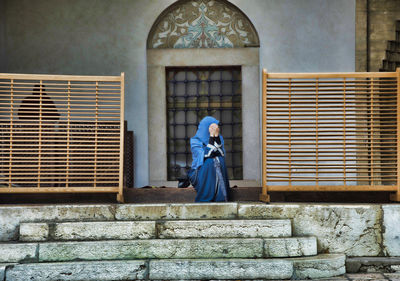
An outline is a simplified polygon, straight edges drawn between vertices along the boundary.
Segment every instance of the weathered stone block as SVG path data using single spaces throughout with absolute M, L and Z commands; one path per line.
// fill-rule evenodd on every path
M 264 245 L 265 253 L 265 257 L 295 257 L 306 256 L 317 255 L 317 242 L 315 237 L 295 237 L 291 238 L 282 238 L 264 239 L 265 243 Z
M 30 261 L 35 260 L 37 259 L 36 254 L 36 252 L 38 245 L 34 243 L 24 243 L 16 244 L 12 243 L 8 243 L 6 244 L 0 244 L 0 262 L 3 263 L 9 263 L 25 261 Z
M 34 206 L 4 206 L 0 207 L 0 241 L 18 240 L 18 227 L 21 222 L 46 222 L 50 221 L 57 222 L 78 220 L 79 221 L 101 221 L 114 220 L 114 215 L 115 205 L 106 204 L 102 205 L 56 205 Z
M 49 233 L 49 227 L 47 223 L 21 223 L 20 228 L 19 240 L 22 241 L 43 241 L 47 240 Z
M 291 224 L 290 220 L 239 220 L 235 221 L 231 220 L 209 220 L 207 221 L 191 220 L 189 221 L 168 221 L 157 224 L 157 231 L 160 238 L 198 238 L 202 237 L 207 238 L 246 238 L 267 237 L 291 237 Z
M 383 227 L 384 225 L 383 234 L 383 241 L 384 253 L 389 256 L 400 256 L 400 205 L 396 204 L 396 205 L 382 205 L 383 213 Z
M 116 208 L 116 219 L 121 220 L 159 220 L 194 219 L 233 219 L 237 217 L 237 203 L 208 203 L 198 204 L 192 203 L 194 204 L 130 204 L 118 205 Z
M 400 257 L 354 257 L 352 258 L 346 258 L 346 273 L 371 272 L 393 272 L 395 267 L 400 265 Z
M 54 240 L 108 240 L 106 239 L 115 240 L 144 239 L 155 238 L 156 231 L 155 228 L 155 222 L 148 221 L 142 221 L 140 222 L 87 222 L 65 223 L 60 223 L 55 225 L 54 230 L 51 235 Z
M 146 261 L 135 260 L 137 261 L 116 261 L 78 262 L 56 263 L 47 263 L 25 264 L 15 265 L 8 269 L 6 273 L 6 281 L 12 281 L 29 280 L 33 281 L 60 280 L 91 280 L 95 281 L 102 280 L 135 280 L 146 279 L 147 263 Z
M 345 262 L 345 255 L 339 254 L 325 254 L 313 257 L 291 258 L 293 262 L 294 268 L 294 276 L 299 279 L 307 279 L 326 278 L 344 274 L 346 273 Z
M 292 219 L 293 223 L 293 236 L 314 236 L 318 238 L 318 252 L 340 253 L 344 253 L 349 256 L 378 256 L 381 250 L 381 228 L 380 223 L 382 212 L 379 205 L 347 205 L 325 204 L 312 205 L 306 204 L 258 204 L 239 204 L 239 218 L 246 219 Z
M 249 258 L 262 257 L 263 253 L 263 239 L 163 239 L 157 239 L 153 240 L 108 241 L 84 242 L 66 242 L 44 243 L 39 246 L 39 261 L 61 261 L 84 260 L 121 260 L 154 258 L 161 259 L 186 258 Z
M 396 272 L 400 273 L 400 265 L 392 265 L 391 268 L 394 272 Z
M 187 280 L 200 279 L 253 279 L 259 278 L 266 279 L 290 279 L 293 272 L 293 265 L 291 261 L 284 260 L 262 259 L 253 259 L 249 260 L 243 259 L 218 260 L 213 259 L 209 260 L 151 260 L 149 266 L 150 270 L 149 275 L 149 279 L 183 279 Z
M 5 280 L 5 274 L 6 268 L 8 264 L 0 264 L 0 279 L 1 281 Z

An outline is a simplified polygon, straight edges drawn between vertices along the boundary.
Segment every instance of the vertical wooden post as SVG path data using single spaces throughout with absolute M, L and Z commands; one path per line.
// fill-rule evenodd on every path
M 41 184 L 41 171 L 42 169 L 41 164 L 42 158 L 41 160 L 42 148 L 42 134 L 43 114 L 42 110 L 43 106 L 43 93 L 44 91 L 43 86 L 43 82 L 44 81 L 40 80 L 40 88 L 39 93 L 40 91 L 39 110 L 39 122 L 38 127 L 39 125 L 38 140 L 38 172 L 37 187 L 40 188 Z
M 315 94 L 316 100 L 316 109 L 315 113 L 316 117 L 315 123 L 316 123 L 315 129 L 316 129 L 315 133 L 316 155 L 315 159 L 316 175 L 316 187 L 318 187 L 320 181 L 319 178 L 320 178 L 319 173 L 319 133 L 318 129 L 319 123 L 319 78 L 316 78 L 316 96 Z
M 12 170 L 13 156 L 12 158 L 13 152 L 13 125 L 14 105 L 14 79 L 11 79 L 11 89 L 10 93 L 11 97 L 11 102 L 10 121 L 10 132 L 9 130 L 10 135 L 10 139 L 9 158 L 9 188 L 13 187 L 12 186 Z
M 268 192 L 267 187 L 267 74 L 267 70 L 263 68 L 262 77 L 262 193 L 259 197 L 260 201 L 269 202 L 270 202 L 270 197 L 267 192 Z
M 291 114 L 292 106 L 292 80 L 293 79 L 289 78 L 289 87 L 288 114 L 288 155 L 289 153 L 288 166 L 289 170 L 288 173 L 289 179 L 289 183 L 288 181 L 289 189 L 292 185 L 292 146 L 291 148 L 292 139 L 291 130 L 292 132 L 291 124 L 292 118 Z
M 97 186 L 97 176 L 98 178 L 97 172 L 98 152 L 98 130 L 99 106 L 99 83 L 100 82 L 96 81 L 96 97 L 95 122 L 95 144 L 94 167 L 94 182 L 93 187 L 96 188 Z
M 346 78 L 343 78 L 343 183 L 345 187 L 347 185 L 346 174 Z
M 370 156 L 371 154 L 370 163 L 370 168 L 371 166 L 370 173 L 370 185 L 372 186 L 375 184 L 374 179 L 375 181 L 374 172 L 375 174 L 374 165 L 374 160 L 375 162 L 374 155 L 374 116 L 375 118 L 374 111 L 374 79 L 372 76 L 371 81 L 370 101 L 370 119 L 371 117 L 370 128 L 371 137 L 370 142 Z
M 397 88 L 397 100 L 396 98 L 397 104 L 396 106 L 397 110 L 397 137 L 396 142 L 397 140 L 397 183 L 396 181 L 397 187 L 397 192 L 393 194 L 390 195 L 390 200 L 400 202 L 400 68 L 397 68 L 396 72 Z
M 70 126 L 71 126 L 70 122 L 71 118 L 71 81 L 68 81 L 68 88 L 67 92 L 68 98 L 67 96 L 68 101 L 67 110 L 67 151 L 66 160 L 67 164 L 66 171 L 66 185 L 67 189 L 69 187 L 70 171 L 70 138 L 71 140 L 70 132 Z
M 121 203 L 125 202 L 124 201 L 123 192 L 123 178 L 124 150 L 124 92 L 125 86 L 124 79 L 125 75 L 122 71 L 121 75 L 120 90 L 121 91 L 120 98 L 120 161 L 119 170 L 120 168 L 119 175 L 119 191 L 117 195 L 117 201 Z

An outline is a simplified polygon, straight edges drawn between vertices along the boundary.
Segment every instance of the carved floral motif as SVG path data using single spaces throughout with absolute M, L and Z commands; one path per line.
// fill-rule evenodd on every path
M 151 30 L 148 42 L 148 48 L 232 48 L 250 46 L 259 46 L 259 41 L 256 32 L 252 24 L 240 10 L 224 1 L 208 0 L 194 0 L 190 1 L 182 1 L 168 9 L 156 23 Z

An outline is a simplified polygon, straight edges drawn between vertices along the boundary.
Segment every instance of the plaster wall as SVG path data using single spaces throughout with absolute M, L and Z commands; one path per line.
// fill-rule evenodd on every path
M 5 2 L 7 9 L 2 9 L 4 24 L 0 23 L 0 39 L 1 37 L 1 26 L 5 26 L 7 72 L 91 75 L 119 75 L 122 71 L 126 73 L 125 104 L 125 117 L 128 121 L 129 129 L 135 132 L 135 186 L 147 185 L 149 181 L 148 129 L 146 39 L 152 25 L 160 13 L 171 4 L 174 0 L 117 0 L 113 1 L 99 0 L 35 0 L 35 4 L 28 0 L 0 0 Z M 271 72 L 312 72 L 335 71 L 354 71 L 355 59 L 355 0 L 251 0 L 232 0 L 250 19 L 259 33 L 260 41 L 260 66 Z
M 6 60 L 6 52 L 5 47 L 6 49 L 5 36 L 5 22 L 6 24 L 5 17 L 5 0 L 0 0 L 0 73 L 6 72 L 7 71 Z

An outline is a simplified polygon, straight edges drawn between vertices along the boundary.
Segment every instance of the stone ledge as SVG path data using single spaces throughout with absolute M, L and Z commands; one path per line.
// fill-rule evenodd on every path
M 167 220 L 190 219 L 233 219 L 237 218 L 237 211 L 238 203 L 208 203 L 200 204 L 193 203 L 191 204 L 132 204 L 118 205 L 116 208 L 116 220 Z
M 6 241 L 17 240 L 18 236 L 18 227 L 21 222 L 46 222 L 50 221 L 55 222 L 72 221 L 76 220 L 83 221 L 103 221 L 114 220 L 115 206 L 114 204 L 100 204 L 95 205 L 55 205 L 33 206 L 30 205 L 26 206 L 0 206 L 0 241 Z
M 74 280 L 86 280 L 90 281 L 109 280 L 136 280 L 147 279 L 148 263 L 147 261 L 136 260 L 134 261 L 107 261 L 85 262 L 50 263 L 19 264 L 19 265 L 10 266 L 6 271 L 6 281 L 12 281 L 29 280 L 33 281 Z
M 344 274 L 346 273 L 345 261 L 346 257 L 342 254 L 323 254 L 313 257 L 289 258 L 289 260 L 293 261 L 294 269 L 294 277 L 297 279 L 306 279 L 327 278 Z
M 293 273 L 293 265 L 291 261 L 283 260 L 275 260 L 271 259 L 267 260 L 263 259 L 240 259 L 218 260 L 213 259 L 209 260 L 151 260 L 149 276 L 150 279 L 181 279 L 191 280 L 196 279 L 251 279 L 290 279 Z
M 291 224 L 291 220 L 216 220 L 200 221 L 169 221 L 157 223 L 157 232 L 160 238 L 257 238 L 280 237 L 289 237 L 292 235 Z
M 381 272 L 388 273 L 396 271 L 396 266 L 399 266 L 400 270 L 400 257 L 352 257 L 346 259 L 346 269 L 348 273 L 369 272 Z
M 263 255 L 263 239 L 250 239 L 170 239 L 111 241 L 81 242 L 63 242 L 41 243 L 39 249 L 39 262 L 45 262 L 83 260 L 118 260 L 141 259 L 165 259 L 188 258 L 261 258 Z
M 48 240 L 49 234 L 49 227 L 47 223 L 21 223 L 19 230 L 19 240 L 28 242 L 33 241 L 44 241 Z
M 317 255 L 317 239 L 314 237 L 293 237 L 289 238 L 276 238 L 264 239 L 265 243 L 264 244 L 264 257 L 270 257 L 274 258 L 283 257 L 281 258 L 289 257 L 293 257 L 310 256 Z
M 156 238 L 155 221 L 120 222 L 114 221 L 112 222 L 87 222 L 65 223 L 59 223 L 54 226 L 54 230 L 50 233 L 50 237 L 55 240 L 120 240 L 143 239 Z
M 17 244 L 11 243 L 7 243 L 5 244 L 0 244 L 0 263 L 28 262 L 37 261 L 38 257 L 37 256 L 37 252 L 38 244 L 34 243 L 21 243 Z

